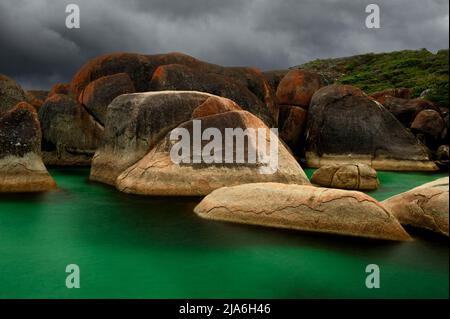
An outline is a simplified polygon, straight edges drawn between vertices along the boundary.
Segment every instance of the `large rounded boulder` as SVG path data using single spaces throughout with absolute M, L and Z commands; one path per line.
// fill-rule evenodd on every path
M 303 139 L 303 135 L 306 125 L 307 111 L 302 108 L 297 106 L 287 105 L 280 105 L 279 127 L 280 133 L 279 131 L 280 137 L 294 152 L 298 152 L 302 147 Z
M 173 64 L 184 66 L 195 70 L 196 78 L 191 86 L 193 91 L 203 87 L 198 84 L 205 79 L 217 82 L 216 88 L 213 83 L 202 83 L 205 92 L 212 92 L 229 91 L 223 96 L 227 97 L 231 94 L 238 99 L 241 92 L 244 96 L 238 101 L 240 105 L 243 100 L 248 101 L 250 105 L 255 105 L 264 110 L 255 115 L 260 116 L 266 114 L 268 119 L 264 118 L 265 122 L 276 124 L 278 117 L 278 106 L 275 100 L 274 92 L 263 75 L 258 69 L 245 67 L 226 67 L 205 62 L 185 54 L 174 52 L 173 53 L 149 55 L 130 53 L 115 53 L 103 55 L 95 58 L 83 65 L 73 78 L 71 84 L 71 90 L 74 97 L 81 103 L 83 92 L 89 84 L 103 77 L 110 76 L 120 73 L 124 73 L 130 78 L 136 92 L 145 92 L 151 90 L 150 84 L 155 72 L 159 67 Z M 177 90 L 183 90 L 187 83 L 183 80 Z M 223 85 L 229 85 L 233 88 L 227 88 Z M 123 91 L 119 90 L 118 94 Z
M 278 141 L 278 137 L 257 117 L 246 111 L 230 111 L 191 120 L 184 123 L 169 133 L 144 157 L 137 163 L 126 170 L 117 178 L 116 187 L 123 192 L 144 195 L 167 196 L 203 196 L 221 187 L 237 185 L 242 183 L 275 182 L 290 184 L 309 184 L 307 177 L 300 166 L 284 146 Z M 181 142 L 172 134 L 180 131 L 182 136 Z M 186 147 L 179 148 L 179 143 L 183 143 Z
M 207 196 L 195 207 L 194 212 L 200 216 L 207 219 L 306 231 L 400 241 L 409 240 L 410 236 L 405 231 L 395 217 L 376 200 L 361 192 L 322 188 L 304 185 L 291 185 L 276 183 L 253 183 L 217 189 Z
M 41 123 L 43 142 L 42 149 L 44 162 L 49 165 L 74 165 L 89 166 L 91 162 L 92 157 L 100 143 L 103 133 L 103 127 L 86 111 L 84 107 L 68 95 L 58 94 L 54 94 L 48 98 L 39 110 L 39 118 Z
M 275 124 L 273 116 L 266 104 L 265 104 L 245 86 L 232 78 L 220 74 L 203 72 L 200 68 L 193 68 L 178 64 L 160 66 L 154 73 L 150 82 L 149 90 L 153 91 L 172 90 L 197 91 L 210 93 L 219 96 L 225 97 L 234 101 L 244 109 L 254 114 L 260 118 L 270 126 Z
M 111 185 L 115 185 L 116 178 L 125 170 L 145 156 L 169 131 L 182 123 L 191 119 L 193 111 L 213 95 L 204 92 L 184 91 L 162 91 L 142 93 L 125 94 L 115 98 L 108 108 L 104 133 L 101 145 L 93 158 L 90 179 Z
M 377 100 L 399 120 L 404 126 L 409 127 L 418 113 L 424 110 L 429 109 L 434 110 L 438 110 L 438 108 L 428 101 L 423 99 L 406 99 L 388 96 L 383 99 L 379 99 Z
M 23 192 L 39 192 L 51 190 L 57 186 L 48 173 L 41 159 L 41 132 L 38 117 L 34 108 L 26 102 L 21 102 L 0 117 L 0 193 Z
M 106 119 L 107 107 L 114 99 L 116 97 L 120 95 L 135 92 L 134 84 L 126 73 L 118 73 L 110 76 L 104 76 L 91 82 L 83 91 L 80 96 L 79 100 L 84 105 L 91 115 L 93 115 L 98 122 L 104 125 Z
M 437 170 L 437 166 L 431 161 L 428 149 L 411 133 L 387 110 L 380 104 L 370 99 L 360 90 L 354 87 L 345 85 L 330 85 L 317 91 L 312 98 L 307 120 L 305 153 L 308 166 L 317 167 L 330 164 L 346 164 L 361 163 L 369 165 L 375 169 L 386 170 Z
M 89 61 L 84 65 L 80 69 L 75 75 L 71 83 L 71 90 L 75 98 L 78 99 L 83 90 L 89 85 L 89 83 L 104 76 L 113 75 L 119 73 L 125 73 L 129 76 L 137 91 L 146 91 L 148 88 L 148 80 L 151 76 L 153 69 L 146 55 L 131 53 L 114 53 L 99 56 Z
M 435 139 L 440 138 L 441 134 L 445 127 L 445 123 L 438 111 L 431 109 L 427 109 L 418 113 L 411 125 L 411 129 L 416 131 L 430 136 Z
M 311 71 L 299 69 L 295 69 L 288 72 L 282 79 L 277 87 L 276 96 L 279 104 L 294 105 L 307 109 L 308 108 L 312 97 L 315 92 L 323 86 L 323 83 L 320 75 Z

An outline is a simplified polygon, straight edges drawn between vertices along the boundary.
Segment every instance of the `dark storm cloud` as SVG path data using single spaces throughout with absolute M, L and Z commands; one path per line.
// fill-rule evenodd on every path
M 373 1 L 380 5 L 382 28 L 377 30 L 364 28 L 365 7 L 370 1 L 296 0 L 192 0 L 188 1 L 158 0 L 122 0 L 77 0 L 67 1 L 45 0 L 0 0 L 0 72 L 9 75 L 28 88 L 47 88 L 56 82 L 67 82 L 86 60 L 102 53 L 118 51 L 140 52 L 149 54 L 173 51 L 181 51 L 207 61 L 227 65 L 243 65 L 256 66 L 263 69 L 282 68 L 302 63 L 315 58 L 334 57 L 369 52 L 379 52 L 406 49 L 426 48 L 433 51 L 448 47 L 448 0 L 393 0 Z M 81 12 L 81 29 L 68 30 L 65 26 L 65 8 L 68 3 L 79 4 Z

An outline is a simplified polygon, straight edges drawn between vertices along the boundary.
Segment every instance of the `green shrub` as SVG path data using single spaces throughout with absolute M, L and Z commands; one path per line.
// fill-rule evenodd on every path
M 373 53 L 342 58 L 332 59 L 320 59 L 309 62 L 297 67 L 309 69 L 322 73 L 330 74 L 336 79 L 337 83 L 347 84 L 356 86 L 362 89 L 369 94 L 389 88 L 407 87 L 412 89 L 412 97 L 418 97 L 424 90 L 430 89 L 426 98 L 438 105 L 448 107 L 449 103 L 448 83 L 449 81 L 449 49 L 441 50 L 434 54 L 424 49 L 419 50 L 407 50 L 388 53 L 375 54 Z

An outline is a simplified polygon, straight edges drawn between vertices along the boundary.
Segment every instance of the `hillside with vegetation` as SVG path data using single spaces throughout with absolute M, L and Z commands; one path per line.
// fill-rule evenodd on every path
M 372 53 L 341 58 L 327 59 L 319 59 L 294 67 L 313 70 L 323 75 L 328 81 L 357 86 L 369 94 L 387 89 L 404 87 L 412 89 L 412 97 L 418 97 L 424 92 L 423 96 L 440 106 L 449 107 L 449 49 L 443 50 L 433 53 L 425 49 L 420 50 L 408 50 L 376 54 Z

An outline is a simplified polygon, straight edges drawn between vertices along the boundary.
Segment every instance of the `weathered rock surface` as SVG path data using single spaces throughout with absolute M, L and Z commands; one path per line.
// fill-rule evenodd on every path
M 0 117 L 4 113 L 10 110 L 16 106 L 19 102 L 27 100 L 26 94 L 22 89 L 15 81 L 8 77 L 0 73 Z
M 313 96 L 308 114 L 306 133 L 306 147 L 305 154 L 308 165 L 312 167 L 318 167 L 331 164 L 345 164 L 360 163 L 369 165 L 375 169 L 386 170 L 436 170 L 437 166 L 431 161 L 428 149 L 421 143 L 387 110 L 380 104 L 366 97 L 362 91 L 354 87 L 343 85 L 330 85 L 319 90 Z
M 371 94 L 371 96 L 379 102 L 384 105 L 385 99 L 391 97 L 410 100 L 411 96 L 411 89 L 407 88 L 395 88 L 393 89 L 389 89 L 378 92 Z
M 245 86 L 263 103 L 270 114 L 274 124 L 278 123 L 278 115 L 279 109 L 276 100 L 275 92 L 269 84 L 263 74 L 259 69 L 250 67 L 220 67 L 219 71 L 215 71 L 219 74 L 232 79 L 240 84 Z
M 405 99 L 387 96 L 382 100 L 378 99 L 378 101 L 396 117 L 404 126 L 409 127 L 413 121 L 417 114 L 423 110 L 430 109 L 438 110 L 438 108 L 428 101 L 423 99 Z
M 445 129 L 445 124 L 439 112 L 431 109 L 427 109 L 418 113 L 411 125 L 411 129 L 416 130 L 419 132 L 426 134 L 434 138 L 439 138 L 441 133 Z
M 78 99 L 80 95 L 89 83 L 104 76 L 113 75 L 119 73 L 126 73 L 132 81 L 136 90 L 139 91 L 147 91 L 148 87 L 148 82 L 154 70 L 147 56 L 139 54 L 129 53 L 114 53 L 102 55 L 90 60 L 84 65 L 80 69 L 75 75 L 71 83 L 71 89 L 74 96 Z
M 436 154 L 437 160 L 449 160 L 450 154 L 448 153 L 450 153 L 449 149 L 449 145 L 440 145 L 437 150 Z
M 306 109 L 308 108 L 312 97 L 315 92 L 323 86 L 320 74 L 309 71 L 300 69 L 296 69 L 288 72 L 279 83 L 276 93 L 278 103 L 281 104 L 301 106 L 301 107 Z
M 189 91 L 163 91 L 153 92 L 120 95 L 109 105 L 102 144 L 97 151 L 93 159 L 90 179 L 111 185 L 115 185 L 116 178 L 125 170 L 137 162 L 155 146 L 168 132 L 182 123 L 191 119 L 192 112 L 209 98 L 214 96 L 208 93 Z
M 302 139 L 304 131 L 306 125 L 307 115 L 307 111 L 300 107 L 296 106 L 284 105 L 280 105 L 280 114 L 279 121 L 280 137 L 291 149 L 295 151 L 299 149 Z
M 402 224 L 427 229 L 444 235 L 449 236 L 449 177 L 444 177 L 417 187 L 411 190 L 392 197 L 382 202 L 383 205 L 393 213 Z
M 215 129 L 221 132 L 222 139 L 216 147 L 220 154 L 221 163 L 205 163 L 202 159 L 196 164 L 194 158 L 201 158 L 203 148 L 210 144 L 209 140 L 203 140 L 198 154 L 192 147 L 191 153 L 182 157 L 188 161 L 176 164 L 171 156 L 171 151 L 176 141 L 170 140 L 170 133 L 137 163 L 126 170 L 117 178 L 116 187 L 123 192 L 144 195 L 173 196 L 200 196 L 208 194 L 217 188 L 245 183 L 264 182 L 273 182 L 301 184 L 310 184 L 301 167 L 283 145 L 279 143 L 276 136 L 270 136 L 268 127 L 257 117 L 247 111 L 232 111 L 200 118 L 202 136 L 207 129 Z M 245 143 L 243 148 L 238 147 L 236 142 L 233 147 L 234 160 L 230 163 L 224 163 L 225 141 L 226 132 L 229 128 L 246 130 L 251 128 L 255 130 L 264 128 L 266 134 L 263 140 L 259 139 L 249 138 L 253 143 Z M 266 144 L 265 152 L 269 156 L 270 143 L 277 143 L 275 151 L 279 154 L 270 153 L 278 160 L 276 169 L 270 173 L 264 173 L 261 169 L 265 164 L 257 159 L 255 163 L 248 162 L 248 153 L 257 154 L 264 152 L 260 145 Z M 185 128 L 191 137 L 195 135 L 195 131 L 193 121 L 188 121 L 177 128 Z M 239 163 L 236 156 L 240 152 L 245 155 L 243 162 Z
M 126 73 L 119 73 L 109 76 L 104 76 L 93 81 L 82 91 L 79 98 L 79 102 L 83 104 L 89 112 L 100 124 L 104 125 L 106 118 L 107 107 L 114 99 L 116 97 L 122 94 L 130 93 L 134 93 L 135 91 L 133 83 Z
M 48 97 L 53 96 L 51 95 L 57 94 L 72 95 L 70 83 L 58 83 L 54 85 L 53 86 L 48 94 Z
M 0 117 L 0 193 L 23 192 L 40 192 L 49 190 L 56 187 L 55 183 L 48 173 L 43 163 L 40 155 L 41 143 L 41 134 L 39 122 L 36 112 L 32 106 L 25 102 L 21 102 Z
M 377 201 L 364 193 L 353 191 L 320 188 L 311 186 L 293 185 L 274 183 L 255 183 L 229 187 L 225 187 L 214 191 L 203 199 L 201 203 L 193 211 L 203 218 L 240 223 L 317 232 L 391 240 L 409 240 L 410 238 L 394 216 Z
M 279 84 L 281 81 L 286 75 L 290 70 L 286 69 L 282 70 L 272 70 L 263 72 L 263 74 L 269 84 L 274 92 L 276 92 Z
M 74 99 L 67 95 L 59 94 L 54 94 L 47 99 L 39 111 L 39 117 L 41 124 L 43 141 L 42 152 L 44 163 L 48 165 L 81 165 L 86 166 L 90 165 L 92 157 L 100 143 L 103 132 L 103 127 L 78 103 Z
M 192 118 L 199 118 L 211 115 L 233 111 L 237 111 L 242 110 L 239 105 L 232 101 L 228 99 L 220 97 L 215 96 L 211 96 L 206 99 L 202 104 L 195 108 L 192 114 Z
M 323 166 L 317 169 L 313 174 L 311 178 L 311 182 L 320 186 L 334 188 L 358 190 L 373 190 L 378 188 L 379 182 L 376 171 L 366 164 L 347 164 L 345 165 L 335 165 Z
M 255 68 L 241 67 L 224 67 L 217 65 L 204 62 L 187 55 L 180 53 L 175 52 L 166 54 L 147 55 L 128 53 L 118 53 L 102 55 L 91 60 L 84 65 L 77 73 L 74 77 L 71 83 L 71 90 L 77 99 L 89 83 L 104 76 L 113 75 L 119 73 L 126 73 L 130 78 L 134 85 L 136 92 L 144 92 L 149 91 L 150 80 L 158 67 L 166 65 L 175 64 L 181 65 L 195 69 L 197 73 L 208 77 L 209 74 L 213 74 L 217 78 L 225 78 L 229 82 L 234 82 L 233 86 L 243 86 L 253 94 L 265 107 L 267 113 L 270 113 L 273 120 L 276 123 L 278 115 L 278 106 L 276 102 L 274 93 L 267 81 L 261 72 Z M 213 84 L 208 84 L 211 89 Z
M 48 91 L 42 90 L 30 90 L 26 92 L 27 98 L 28 103 L 34 107 L 37 112 L 43 104 L 47 97 L 49 93 Z
M 232 78 L 217 74 L 204 72 L 200 69 L 196 69 L 177 64 L 160 66 L 153 74 L 149 87 L 151 91 L 175 90 L 194 91 L 207 92 L 219 96 L 225 97 L 232 100 L 244 109 L 249 111 L 259 117 L 269 125 L 274 125 L 275 123 L 271 112 L 263 102 L 245 86 L 233 80 Z

